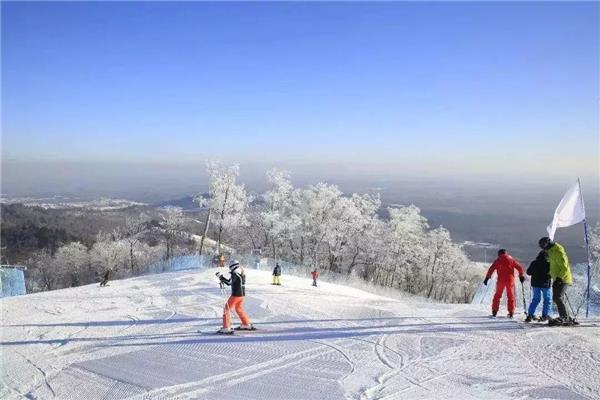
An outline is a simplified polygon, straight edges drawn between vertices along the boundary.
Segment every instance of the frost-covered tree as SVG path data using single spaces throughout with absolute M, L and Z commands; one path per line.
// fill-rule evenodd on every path
M 185 219 L 183 215 L 183 210 L 179 207 L 168 206 L 163 209 L 162 233 L 165 240 L 166 252 L 166 258 L 167 260 L 172 258 L 174 254 L 174 248 L 176 240 L 183 235 L 184 235 Z
M 86 271 L 89 265 L 88 248 L 80 242 L 72 242 L 63 246 L 59 247 L 54 257 L 56 271 L 61 278 L 62 282 L 68 286 L 79 286 L 82 276 Z
M 466 256 L 460 247 L 455 244 L 447 242 L 447 246 L 444 251 L 438 259 L 438 265 L 436 273 L 434 277 L 434 290 L 427 296 L 437 300 L 444 301 L 455 301 L 463 296 L 465 290 L 465 286 L 468 282 L 468 269 L 471 269 Z
M 589 239 L 590 255 L 593 261 L 598 261 L 600 258 L 600 223 L 597 223 L 595 227 L 589 232 L 589 236 L 588 241 Z
M 217 236 L 217 245 L 220 252 L 222 238 L 224 231 L 247 225 L 247 212 L 250 201 L 243 184 L 238 184 L 237 179 L 239 175 L 239 165 L 223 166 L 214 162 L 207 162 L 207 170 L 209 178 L 209 189 L 208 198 L 205 199 L 209 214 L 208 214 L 206 226 L 212 223 L 216 226 Z
M 99 234 L 96 242 L 93 246 L 89 253 L 91 266 L 96 275 L 102 275 L 106 270 L 110 270 L 117 274 L 120 267 L 127 265 L 129 260 L 129 243 L 124 240 L 120 240 L 119 236 L 103 234 Z
M 272 169 L 267 172 L 267 179 L 271 187 L 263 196 L 265 204 L 261 215 L 264 222 L 265 236 L 265 241 L 271 248 L 273 257 L 277 258 L 280 253 L 279 248 L 283 245 L 289 242 L 292 238 L 292 234 L 299 226 L 301 222 L 299 217 L 296 212 L 294 198 L 294 189 L 291 183 L 289 171 Z
M 394 287 L 396 285 L 414 294 L 421 285 L 421 281 L 422 275 L 419 270 L 422 266 L 425 258 L 425 233 L 428 226 L 427 221 L 420 213 L 420 209 L 413 205 L 397 208 L 388 208 L 389 215 L 389 220 L 387 224 L 385 242 L 387 257 L 388 261 L 391 265 L 390 275 L 386 277 L 389 286 Z
M 159 243 L 154 246 L 150 246 L 149 244 L 142 242 L 135 247 L 134 256 L 139 266 L 137 268 L 137 273 L 141 273 L 148 272 L 143 268 L 145 268 L 158 261 L 163 259 L 166 252 L 166 247 L 163 243 Z
M 448 230 L 442 227 L 438 227 L 428 233 L 428 238 L 426 246 L 429 251 L 429 258 L 427 267 L 425 270 L 425 283 L 428 287 L 427 292 L 427 298 L 431 298 L 434 293 L 435 286 L 440 283 L 440 272 L 445 272 L 444 268 L 451 264 L 452 257 L 454 254 L 453 244 Z
M 33 253 L 26 263 L 29 272 L 33 275 L 31 279 L 27 279 L 26 284 L 28 285 L 27 292 L 33 292 L 39 290 L 51 290 L 55 289 L 59 286 L 61 277 L 57 271 L 56 264 L 49 249 L 41 249 Z
M 318 184 L 296 192 L 297 199 L 296 214 L 299 220 L 294 233 L 294 247 L 301 263 L 306 263 L 312 267 L 319 267 L 321 263 L 320 254 L 326 251 L 327 237 L 333 228 L 335 222 L 335 218 L 339 215 L 338 204 L 342 195 L 341 191 L 334 185 L 330 185 L 325 183 Z
M 365 281 L 381 284 L 382 280 L 382 271 L 389 269 L 390 263 L 388 248 L 386 244 L 387 232 L 388 225 L 375 215 L 369 229 L 366 229 L 364 234 L 361 238 L 362 242 L 362 264 L 358 275 Z
M 141 242 L 142 235 L 148 228 L 149 218 L 143 214 L 136 216 L 130 216 L 126 217 L 125 226 L 122 231 L 123 240 L 127 244 L 129 256 L 129 266 L 131 274 L 135 274 L 137 264 L 136 251 Z
M 367 231 L 372 228 L 376 217 L 376 213 L 380 206 L 380 199 L 375 196 L 354 194 L 350 197 L 339 196 L 332 211 L 332 217 L 326 233 L 328 269 L 336 272 L 350 274 L 360 262 L 362 253 L 371 239 L 367 235 Z
M 597 223 L 594 228 L 589 231 L 589 236 L 588 236 L 590 251 L 590 269 L 589 273 L 590 285 L 590 302 L 593 304 L 600 305 L 600 223 Z M 576 299 L 572 300 L 576 303 L 580 304 L 582 308 L 587 300 L 587 281 L 588 277 L 586 275 L 585 279 L 575 280 L 575 287 L 579 286 L 581 288 L 575 292 L 579 293 L 580 300 Z M 569 295 L 577 299 L 577 296 L 572 289 Z

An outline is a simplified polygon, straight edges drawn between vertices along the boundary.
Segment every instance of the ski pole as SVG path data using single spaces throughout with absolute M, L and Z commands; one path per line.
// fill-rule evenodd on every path
M 226 298 L 225 293 L 224 286 L 219 277 L 220 285 L 220 290 L 221 298 L 224 299 L 225 299 L 225 307 L 224 313 L 228 314 L 229 318 L 231 318 L 231 311 L 228 302 L 229 299 Z M 217 276 L 219 276 L 219 273 L 217 273 Z
M 522 291 L 522 298 L 524 310 L 524 314 L 527 316 L 528 314 L 526 306 L 525 293 L 524 285 L 522 281 L 521 283 Z
M 568 296 L 566 290 L 565 290 L 564 294 L 567 301 L 567 303 L 569 307 L 574 318 L 576 318 L 578 314 L 578 313 L 575 312 L 572 306 Z

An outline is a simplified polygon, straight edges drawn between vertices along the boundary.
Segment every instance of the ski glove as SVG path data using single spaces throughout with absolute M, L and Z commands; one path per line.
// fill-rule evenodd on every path
M 523 276 L 519 276 L 519 279 L 522 284 L 525 280 L 525 277 Z
M 486 284 L 486 287 L 489 279 L 489 278 L 485 278 L 483 282 L 485 286 Z

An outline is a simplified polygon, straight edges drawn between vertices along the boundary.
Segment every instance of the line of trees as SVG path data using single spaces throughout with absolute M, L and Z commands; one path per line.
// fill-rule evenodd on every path
M 215 216 L 214 220 L 206 219 L 207 232 L 210 224 L 219 244 L 223 238 L 241 252 L 259 248 L 263 255 L 339 274 L 353 275 L 382 286 L 395 288 L 441 301 L 456 302 L 469 302 L 481 277 L 481 270 L 469 261 L 461 246 L 453 242 L 447 229 L 440 227 L 431 229 L 417 206 L 388 207 L 389 218 L 382 219 L 379 214 L 382 205 L 379 196 L 367 194 L 344 195 L 336 185 L 321 183 L 303 188 L 294 188 L 289 172 L 275 169 L 268 171 L 269 190 L 256 198 L 247 193 L 243 185 L 236 182 L 239 172 L 238 166 L 228 167 L 212 163 L 208 165 L 209 189 L 208 197 L 199 198 L 199 204 L 208 207 L 207 215 Z

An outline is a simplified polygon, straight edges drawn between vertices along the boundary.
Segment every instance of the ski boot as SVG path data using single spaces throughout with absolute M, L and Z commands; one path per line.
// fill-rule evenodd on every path
M 235 328 L 233 328 L 237 331 L 252 331 L 257 329 L 251 324 L 248 325 L 241 325 Z
M 512 319 L 513 317 L 513 313 L 508 313 L 507 318 Z
M 565 321 L 560 317 L 556 318 L 549 318 L 548 323 L 549 326 L 563 326 Z
M 540 322 L 545 322 L 549 321 L 550 317 L 547 315 L 543 315 L 537 320 Z
M 524 322 L 529 323 L 533 321 L 537 321 L 539 320 L 536 316 L 532 314 L 528 314 Z
M 576 326 L 580 324 L 576 319 L 572 317 L 568 317 L 564 322 L 563 325 L 566 326 Z
M 225 334 L 232 335 L 234 333 L 233 329 L 229 327 L 230 328 L 223 327 L 216 332 L 218 334 Z

